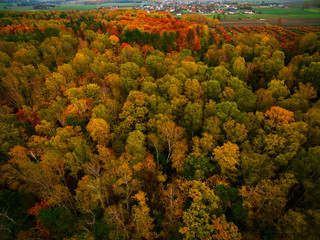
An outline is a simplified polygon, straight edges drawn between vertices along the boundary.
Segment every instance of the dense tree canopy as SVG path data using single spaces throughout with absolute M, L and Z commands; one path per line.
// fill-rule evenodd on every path
M 171 14 L 128 10 L 102 10 L 89 11 L 2 13 L 0 19 L 0 239 L 214 239 L 218 240 L 251 239 L 319 239 L 320 197 L 320 103 L 318 98 L 320 91 L 320 29 L 312 27 L 283 28 L 272 26 L 245 28 L 226 28 L 219 26 L 219 21 L 192 14 L 178 21 Z

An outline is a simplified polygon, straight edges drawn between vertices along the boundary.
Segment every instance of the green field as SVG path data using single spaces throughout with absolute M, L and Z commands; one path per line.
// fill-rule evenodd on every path
M 57 7 L 53 9 L 56 10 L 90 10 L 95 9 L 99 6 L 95 5 L 90 5 L 76 4 L 78 5 L 72 4 L 67 4 L 65 5 L 60 5 Z
M 104 7 L 111 6 L 117 6 L 120 8 L 132 8 L 133 6 L 137 6 L 142 4 L 140 3 L 106 3 L 102 4 L 93 5 L 75 4 L 68 4 L 58 5 L 58 7 L 45 9 L 46 11 L 57 10 L 90 10 L 95 9 L 101 6 L 106 6 Z M 15 4 L 11 4 L 9 7 L 8 4 L 0 3 L 0 10 L 15 11 L 31 11 L 35 10 L 32 6 L 18 6 Z M 36 10 L 38 11 L 44 11 L 42 10 Z M 132 6 L 132 7 L 128 7 L 128 6 Z
M 100 6 L 120 6 L 118 7 L 125 6 L 129 6 L 127 5 L 134 6 L 141 6 L 141 3 L 104 3 L 99 5 Z
M 1 3 L 0 6 L 0 10 L 15 11 L 28 11 L 33 10 L 33 7 L 31 6 L 17 6 L 17 4 L 10 4 L 10 5 L 5 3 Z
M 250 20 L 259 19 L 277 18 L 280 17 L 290 19 L 303 19 L 307 18 L 314 19 L 320 19 L 320 10 L 319 8 L 315 9 L 308 9 L 302 10 L 299 8 L 254 8 L 256 9 L 252 9 L 256 12 L 262 12 L 262 14 L 246 14 L 240 13 L 242 14 L 228 15 L 221 15 L 221 19 L 232 20 L 236 20 L 240 18 L 243 19 L 252 19 Z M 209 14 L 211 15 L 207 15 L 207 17 L 212 18 L 215 16 L 217 18 L 218 14 Z
M 253 14 L 249 16 L 249 17 L 253 19 L 256 18 L 278 18 L 280 15 L 284 18 L 319 18 L 320 20 L 320 10 L 319 8 L 315 9 L 308 9 L 302 10 L 299 8 L 257 8 L 253 10 L 257 12 L 261 11 L 263 13 L 261 14 Z

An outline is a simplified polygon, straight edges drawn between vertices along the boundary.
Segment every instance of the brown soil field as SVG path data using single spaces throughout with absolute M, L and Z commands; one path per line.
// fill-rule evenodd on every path
M 303 26 L 320 26 L 320 19 L 314 18 L 309 18 L 305 19 L 301 18 L 297 19 L 284 19 L 286 18 L 282 19 L 282 23 L 281 26 L 286 27 Z M 265 20 L 265 22 L 266 22 L 273 25 L 277 24 L 278 19 L 276 18 L 270 18 Z
M 248 26 L 254 26 L 265 25 L 265 21 L 255 20 L 221 20 L 220 23 L 221 26 L 228 27 L 239 26 L 237 27 Z
M 258 19 L 254 20 L 222 20 L 220 21 L 220 25 L 225 27 L 240 26 L 238 27 L 247 26 L 262 26 L 266 24 L 276 25 L 278 20 L 277 18 L 267 18 L 269 19 L 261 20 Z M 282 21 L 281 26 L 284 27 L 305 26 L 320 26 L 320 19 L 312 19 L 308 18 L 304 19 L 287 19 L 283 18 Z

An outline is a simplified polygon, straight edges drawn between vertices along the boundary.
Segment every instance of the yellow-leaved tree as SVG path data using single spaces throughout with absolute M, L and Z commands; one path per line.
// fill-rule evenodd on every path
M 216 147 L 213 151 L 214 157 L 213 155 L 213 160 L 217 162 L 219 165 L 221 169 L 221 174 L 226 177 L 230 179 L 234 178 L 236 175 L 236 170 L 237 170 L 236 166 L 239 162 L 239 157 L 240 157 L 238 145 L 230 142 L 227 142 L 220 147 Z

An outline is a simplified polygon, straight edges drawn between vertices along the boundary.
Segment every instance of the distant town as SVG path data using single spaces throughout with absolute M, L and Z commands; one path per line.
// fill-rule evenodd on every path
M 192 1 L 166 1 L 159 3 L 144 3 L 140 6 L 136 6 L 135 9 L 143 9 L 149 11 L 162 11 L 169 12 L 173 14 L 179 15 L 191 13 L 212 14 L 230 15 L 237 14 L 252 14 L 259 13 L 252 10 L 254 6 L 251 4 L 246 4 L 239 2 L 220 2 L 212 1 L 208 2 Z M 253 5 L 256 6 L 266 6 L 285 7 L 284 4 L 278 3 L 261 3 Z

